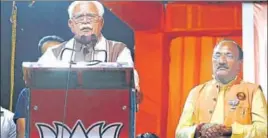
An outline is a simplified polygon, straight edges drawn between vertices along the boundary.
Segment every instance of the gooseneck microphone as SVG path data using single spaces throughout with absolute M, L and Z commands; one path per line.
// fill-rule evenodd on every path
M 82 49 L 84 54 L 88 54 L 89 53 L 89 49 L 91 48 L 93 49 L 93 53 L 94 55 L 94 51 L 96 51 L 100 52 L 101 51 L 105 52 L 105 61 L 107 61 L 107 51 L 105 50 L 96 50 L 94 48 L 98 40 L 95 34 L 93 34 L 89 36 L 81 35 L 83 36 L 75 36 L 74 38 L 74 42 L 72 48 L 65 48 L 61 51 L 60 56 L 60 60 L 62 60 L 63 54 L 66 50 L 68 50 L 72 51 L 70 59 L 68 71 L 67 78 L 65 94 L 64 101 L 64 106 L 62 124 L 64 125 L 66 120 L 67 104 L 68 99 L 68 95 L 70 79 L 71 70 L 72 64 L 76 64 L 75 63 L 73 60 L 74 51 L 75 52 L 81 52 Z M 94 62 L 93 64 L 91 63 L 86 65 L 95 65 L 103 61 L 95 60 L 94 60 L 89 62 Z M 77 42 L 83 45 L 80 48 L 76 49 L 75 50 L 75 46 Z M 64 129 L 62 126 L 61 133 L 61 138 L 63 138 L 64 133 Z
M 74 37 L 75 40 L 83 45 L 88 46 L 86 45 L 95 46 L 97 42 L 97 38 L 95 34 L 92 34 L 88 36 L 87 35 L 77 36 Z
M 66 87 L 65 92 L 63 112 L 63 118 L 62 122 L 63 126 L 65 124 L 66 116 L 67 105 L 68 95 L 69 87 L 70 79 L 71 69 L 73 62 L 73 56 L 75 51 L 74 50 L 76 43 L 76 41 L 74 41 L 73 44 L 73 46 L 71 50 L 72 52 L 70 58 L 69 66 L 67 76 Z M 61 138 L 65 137 L 63 136 L 64 134 L 64 129 L 62 126 L 61 133 L 62 131 L 61 136 Z M 62 56 L 65 49 L 63 49 L 60 56 L 61 56 L 61 60 L 62 60 Z M 67 51 L 67 48 L 66 49 Z
M 94 34 L 93 34 L 89 36 L 82 35 L 80 39 L 77 39 L 78 42 L 82 44 L 83 53 L 86 54 L 90 53 L 89 52 L 89 50 L 91 47 L 93 51 L 93 55 L 95 55 L 95 52 L 104 52 L 105 56 L 104 62 L 107 62 L 107 51 L 105 50 L 96 50 L 95 47 L 98 41 L 98 39 L 96 35 Z M 92 59 L 94 60 L 89 62 L 101 62 L 103 61 Z
M 62 60 L 64 52 L 67 50 L 72 51 L 72 55 L 73 53 L 74 52 L 80 52 L 83 48 L 83 46 L 84 48 L 86 44 L 87 45 L 91 43 L 91 35 L 90 37 L 84 36 L 86 35 L 80 36 L 76 35 L 75 37 L 74 35 L 74 41 L 73 46 L 72 48 L 64 47 L 61 51 L 59 56 L 60 58 L 60 60 Z M 75 49 L 75 46 L 77 42 L 82 44 L 82 48 L 81 46 L 80 49 Z M 73 61 L 70 62 L 74 63 Z
M 94 34 L 93 34 L 89 36 L 84 35 L 80 36 L 76 36 L 74 37 L 74 41 L 78 42 L 79 43 L 83 45 L 80 48 L 76 49 L 74 48 L 76 47 L 71 48 L 67 48 L 67 47 L 62 50 L 59 57 L 61 61 L 63 57 L 63 53 L 67 50 L 71 51 L 80 52 L 82 51 L 84 55 L 88 54 L 90 51 L 91 48 L 93 51 L 93 55 L 95 55 L 95 52 L 104 52 L 105 56 L 104 62 L 107 62 L 107 51 L 105 50 L 96 50 L 95 47 L 98 41 L 97 36 Z M 92 59 L 94 60 L 88 62 L 95 62 L 99 63 L 103 61 L 97 60 Z M 73 61 L 72 64 L 75 64 Z M 96 63 L 94 64 L 93 65 L 97 64 Z M 91 65 L 92 65 L 92 64 L 88 64 Z
M 105 50 L 97 50 L 96 51 L 95 46 L 98 41 L 97 36 L 96 35 L 92 35 L 91 38 L 92 41 L 91 42 L 93 46 L 92 45 L 93 49 L 93 54 L 96 52 L 104 52 L 105 56 L 104 62 L 107 62 L 107 51 Z

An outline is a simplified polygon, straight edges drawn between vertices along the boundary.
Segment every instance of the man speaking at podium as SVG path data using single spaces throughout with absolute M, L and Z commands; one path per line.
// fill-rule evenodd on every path
M 103 27 L 104 23 L 103 15 L 104 13 L 104 7 L 100 2 L 96 1 L 73 1 L 68 8 L 68 12 L 69 16 L 68 24 L 70 28 L 74 35 L 72 39 L 57 46 L 52 48 L 49 48 L 39 60 L 38 62 L 44 64 L 48 64 L 54 61 L 61 61 L 70 62 L 72 59 L 72 62 L 90 62 L 94 61 L 113 62 L 117 62 L 126 63 L 131 66 L 133 66 L 133 63 L 130 51 L 124 43 L 110 40 L 108 40 L 102 35 L 101 31 Z M 134 75 L 135 87 L 139 92 L 138 77 L 137 72 L 134 70 Z
M 90 62 L 95 61 L 114 62 L 118 62 L 127 63 L 131 66 L 133 66 L 133 63 L 130 51 L 124 43 L 108 40 L 101 34 L 101 32 L 104 22 L 103 16 L 104 12 L 104 7 L 100 2 L 96 1 L 75 1 L 70 4 L 68 9 L 69 19 L 68 24 L 70 28 L 74 35 L 74 37 L 68 41 L 52 47 L 49 47 L 43 55 L 39 58 L 38 63 L 45 64 L 57 63 L 59 61 L 68 62 L 68 64 L 71 60 L 74 62 Z M 138 92 L 139 90 L 139 83 L 138 76 L 136 71 L 134 71 L 134 76 L 135 86 Z M 138 95 L 137 103 L 140 103 L 139 97 Z

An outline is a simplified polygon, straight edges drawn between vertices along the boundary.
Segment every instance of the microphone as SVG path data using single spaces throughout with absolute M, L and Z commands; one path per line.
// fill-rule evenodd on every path
M 107 51 L 105 50 L 97 50 L 96 51 L 95 46 L 98 41 L 98 40 L 95 34 L 92 34 L 91 37 L 91 45 L 93 48 L 94 53 L 95 51 L 98 52 L 104 52 L 105 56 L 105 58 L 104 62 L 107 62 Z
M 75 45 L 73 45 L 73 48 L 63 48 L 63 49 L 60 54 L 60 59 L 61 61 L 63 57 L 63 53 L 67 50 L 69 50 L 73 52 L 80 52 L 82 49 L 84 55 L 89 53 L 90 50 L 88 49 L 92 48 L 94 53 L 97 52 L 104 52 L 105 56 L 105 58 L 104 62 L 107 62 L 107 51 L 105 50 L 96 50 L 95 47 L 98 41 L 98 39 L 96 35 L 94 34 L 90 34 L 92 35 L 85 35 L 79 36 L 81 35 L 75 35 L 74 37 L 74 41 L 79 43 L 83 45 L 78 49 L 80 50 L 76 49 L 75 50 Z M 94 60 L 90 62 L 94 62 L 97 61 L 99 62 L 103 62 L 101 61 L 92 59 Z
M 98 41 L 98 39 L 96 35 L 94 34 L 92 34 L 89 36 L 84 35 L 80 36 L 75 36 L 75 40 L 80 43 L 82 44 L 81 50 L 83 49 L 84 51 L 83 52 L 84 54 L 88 54 L 89 52 L 89 48 L 92 48 L 94 53 L 97 52 L 104 52 L 105 56 L 105 58 L 104 62 L 107 62 L 107 51 L 105 50 L 96 50 L 95 47 Z M 102 62 L 98 60 L 93 60 L 93 61 L 97 61 Z
M 82 48 L 81 46 L 80 51 L 83 50 L 83 53 L 84 55 L 89 53 L 90 52 L 89 48 L 92 47 L 94 51 L 94 48 L 98 40 L 96 35 L 94 34 L 93 34 L 89 36 L 82 35 L 81 37 L 75 37 L 75 38 L 78 42 L 82 44 Z
M 75 52 L 79 52 L 83 49 L 86 49 L 87 52 L 85 53 L 89 53 L 89 50 L 88 49 L 86 45 L 91 44 L 89 43 L 93 43 L 94 46 L 97 42 L 97 38 L 96 35 L 93 34 L 89 36 L 81 35 L 83 36 L 77 35 L 74 36 L 74 40 L 73 47 L 71 48 L 66 48 L 68 47 L 63 48 L 61 52 L 59 58 L 60 56 L 60 60 L 62 60 L 63 54 L 66 50 L 69 50 L 73 52 L 71 53 Z M 75 49 L 75 42 L 81 43 L 82 45 L 79 50 Z M 92 38 L 94 39 L 92 42 Z
M 75 38 L 76 37 L 78 36 L 76 36 L 75 35 L 74 40 L 72 48 L 64 47 L 61 51 L 59 57 L 61 61 L 63 57 L 63 53 L 67 50 L 68 50 L 72 51 L 70 59 L 70 63 L 73 64 L 72 57 L 74 54 L 74 52 L 78 52 L 75 50 L 76 41 L 77 41 Z M 66 44 L 65 43 L 65 45 L 66 45 Z
M 76 42 L 77 41 L 74 41 L 72 49 L 70 48 L 64 48 L 61 52 L 60 57 L 62 61 L 62 57 L 64 50 L 70 50 L 72 51 L 70 59 L 70 63 L 69 64 L 67 76 L 66 87 L 65 91 L 64 102 L 63 113 L 62 124 L 65 124 L 66 119 L 67 105 L 68 99 L 69 85 L 71 77 L 71 71 L 73 62 L 72 58 L 74 54 L 75 50 L 74 50 Z M 61 132 L 61 138 L 63 138 L 64 130 L 62 127 Z
M 93 34 L 89 36 L 81 35 L 83 36 L 76 35 L 74 36 L 74 40 L 73 47 L 71 48 L 63 48 L 63 49 L 60 54 L 60 60 L 62 60 L 62 57 L 65 50 L 69 50 L 72 51 L 70 59 L 70 62 L 67 75 L 67 81 L 66 85 L 64 101 L 64 105 L 63 118 L 62 123 L 65 124 L 66 118 L 67 103 L 68 99 L 69 85 L 70 81 L 70 77 L 72 65 L 73 64 L 75 63 L 72 60 L 72 58 L 74 54 L 74 52 L 80 52 L 82 49 L 87 50 L 88 54 L 89 52 L 89 47 L 86 45 L 90 45 L 88 46 L 93 47 L 93 51 L 98 40 L 95 34 Z M 75 49 L 76 42 L 78 42 L 82 44 L 82 46 L 79 51 Z M 63 138 L 64 131 L 62 127 L 61 132 L 61 137 Z M 91 64 L 89 65 L 94 65 L 99 63 L 98 61 L 97 63 Z M 107 52 L 105 51 L 106 52 L 105 59 L 107 58 Z
M 74 49 L 68 48 L 63 48 L 63 49 L 60 54 L 60 60 L 62 60 L 63 54 L 65 51 L 65 50 L 69 50 L 72 51 L 72 56 L 73 54 L 73 52 L 78 52 Z M 70 59 L 70 63 L 73 63 L 72 58 Z
M 90 34 L 92 35 L 87 36 L 89 35 L 84 35 L 80 36 L 76 35 L 74 38 L 76 41 L 86 46 L 89 45 L 94 47 L 96 44 L 98 40 L 96 35 L 94 34 Z

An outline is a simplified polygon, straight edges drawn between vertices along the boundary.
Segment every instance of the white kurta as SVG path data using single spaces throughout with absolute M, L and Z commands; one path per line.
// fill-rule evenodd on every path
M 39 58 L 38 63 L 45 64 L 52 64 L 59 61 L 55 56 L 52 51 L 53 48 L 58 47 L 56 46 L 54 47 L 52 47 L 48 48 L 46 52 Z M 134 66 L 133 60 L 132 59 L 130 50 L 126 47 L 125 47 L 121 53 L 119 55 L 116 62 L 122 63 L 126 63 L 130 66 Z M 108 54 L 109 53 L 109 49 L 107 49 L 107 43 L 106 38 L 102 36 L 97 44 L 96 43 L 95 50 L 106 50 Z M 73 52 L 69 50 L 65 50 L 62 56 L 62 60 L 61 61 L 65 62 L 69 62 L 71 58 L 72 53 Z M 105 61 L 105 54 L 101 52 L 97 52 L 93 55 L 95 60 Z M 139 79 L 138 74 L 136 70 L 134 70 L 134 76 L 135 86 L 138 90 L 139 88 Z M 74 38 L 73 40 L 73 38 L 67 42 L 65 46 L 67 48 L 73 49 Z M 72 58 L 73 61 L 76 53 L 77 52 L 74 52 Z M 106 55 L 109 56 L 109 55 L 110 54 Z M 109 57 L 106 58 L 109 59 Z

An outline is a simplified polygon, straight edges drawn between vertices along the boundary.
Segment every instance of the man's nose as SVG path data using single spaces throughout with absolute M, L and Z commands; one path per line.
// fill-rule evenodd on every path
M 221 56 L 219 59 L 219 63 L 221 64 L 225 64 L 227 61 L 225 57 L 226 56 Z

